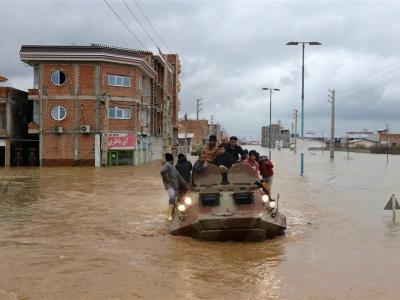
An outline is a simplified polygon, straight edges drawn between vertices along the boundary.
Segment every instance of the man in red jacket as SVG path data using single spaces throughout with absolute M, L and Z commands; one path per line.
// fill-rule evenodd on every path
M 269 194 L 271 195 L 271 190 L 273 175 L 273 165 L 272 161 L 268 159 L 269 158 L 265 156 L 261 156 L 259 162 L 261 176 L 262 176 L 264 181 L 268 183 L 269 188 L 268 189 Z

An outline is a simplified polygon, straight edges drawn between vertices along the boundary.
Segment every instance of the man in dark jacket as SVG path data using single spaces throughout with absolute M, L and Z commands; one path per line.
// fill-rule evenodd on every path
M 192 162 L 191 164 L 191 162 L 187 160 L 186 156 L 184 154 L 180 153 L 178 156 L 178 160 L 176 165 L 175 166 L 179 173 L 183 178 L 186 182 L 188 185 L 191 181 Z
M 237 137 L 231 135 L 229 144 L 225 147 L 225 151 L 231 153 L 236 161 L 240 161 L 245 159 L 245 154 L 241 146 L 237 145 Z
M 228 183 L 227 172 L 236 161 L 235 160 L 232 154 L 228 152 L 226 152 L 223 144 L 220 144 L 218 147 L 216 156 L 213 162 L 213 164 L 219 167 L 221 171 L 222 175 L 222 183 L 224 184 Z
M 169 198 L 168 220 L 171 221 L 173 217 L 173 214 L 177 198 L 179 192 L 184 190 L 188 188 L 185 181 L 173 165 L 173 155 L 170 153 L 166 153 L 165 158 L 166 162 L 162 166 L 160 173 L 162 177 L 164 186 L 168 194 Z
M 231 153 L 226 151 L 223 144 L 218 145 L 217 154 L 213 162 L 213 164 L 219 167 L 222 165 L 223 166 L 228 169 L 236 162 L 235 159 Z

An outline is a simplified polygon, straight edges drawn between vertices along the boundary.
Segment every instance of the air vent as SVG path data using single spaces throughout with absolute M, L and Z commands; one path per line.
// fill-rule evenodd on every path
M 234 193 L 233 196 L 234 201 L 236 205 L 245 205 L 252 204 L 254 201 L 254 197 L 253 193 Z
M 89 134 L 90 132 L 90 125 L 81 125 L 81 133 L 84 134 Z
M 201 204 L 203 206 L 218 206 L 220 202 L 220 194 L 218 193 L 203 193 L 199 195 Z
M 61 134 L 65 131 L 64 130 L 62 126 L 55 126 L 55 128 L 54 129 L 56 134 Z

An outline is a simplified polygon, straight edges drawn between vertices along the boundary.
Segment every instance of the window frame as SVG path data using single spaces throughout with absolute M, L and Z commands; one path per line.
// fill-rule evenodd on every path
M 58 70 L 53 70 L 50 75 L 50 79 L 52 84 L 56 86 L 62 86 L 66 84 L 67 80 L 67 75 L 65 71 L 61 69 L 56 69 Z M 61 79 L 59 78 L 61 71 L 64 74 L 65 78 L 64 82 L 62 84 L 58 83 L 55 83 L 53 80 L 53 74 L 57 73 L 55 72 L 58 72 L 58 79 Z
M 131 76 L 121 75 L 111 74 L 107 74 L 107 85 L 109 86 L 124 87 L 128 88 L 132 86 L 132 78 Z M 119 84 L 118 82 L 119 80 Z
M 61 121 L 65 120 L 65 119 L 67 115 L 67 110 L 64 106 L 60 105 L 56 105 L 52 106 L 52 107 L 50 111 L 50 115 L 53 120 L 57 121 Z M 57 109 L 57 116 L 59 117 L 60 115 L 60 110 L 61 108 L 64 109 L 64 116 L 63 118 L 55 118 L 53 115 L 53 111 L 56 107 Z
M 131 119 L 131 109 L 127 108 L 109 107 L 108 118 L 110 119 L 129 120 Z M 127 112 L 127 116 L 126 114 Z

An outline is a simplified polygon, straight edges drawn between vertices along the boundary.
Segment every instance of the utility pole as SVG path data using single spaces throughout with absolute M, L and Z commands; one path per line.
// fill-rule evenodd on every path
M 216 135 L 215 131 L 214 130 L 214 115 L 211 114 L 210 119 L 210 126 L 209 135 Z
M 294 125 L 295 123 L 294 128 L 295 126 L 294 133 L 294 153 L 296 153 L 297 149 L 297 115 L 298 111 L 295 109 L 293 110 L 294 116 L 294 120 L 295 118 Z
M 109 122 L 109 107 L 111 95 L 104 95 L 102 99 L 105 103 L 105 112 L 103 129 L 102 138 L 102 166 L 107 166 L 108 142 Z
M 202 111 L 202 98 L 198 98 L 197 100 L 196 98 L 196 119 L 199 120 L 199 112 Z
M 330 94 L 331 92 L 330 98 L 328 95 L 328 102 L 330 102 L 332 106 L 331 115 L 331 128 L 330 147 L 330 158 L 332 159 L 334 158 L 335 144 L 335 136 L 334 138 L 335 130 L 335 90 L 329 90 Z

